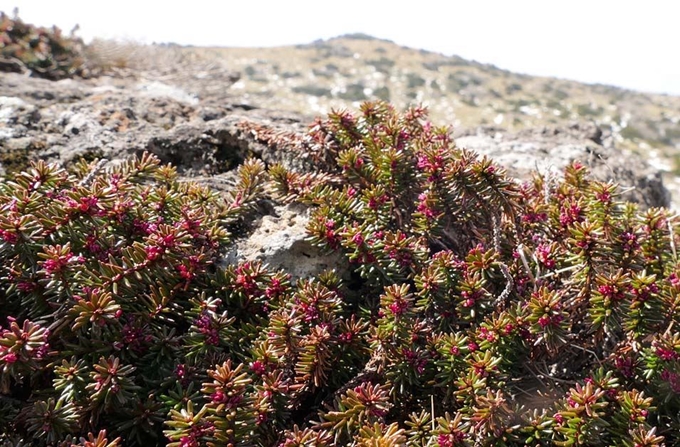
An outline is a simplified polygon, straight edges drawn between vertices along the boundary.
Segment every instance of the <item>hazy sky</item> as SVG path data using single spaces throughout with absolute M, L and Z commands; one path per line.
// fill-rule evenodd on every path
M 342 0 L 333 2 L 320 0 L 196 0 L 188 1 L 122 0 L 108 1 L 86 0 L 1 0 L 0 9 L 10 14 L 15 6 L 19 7 L 21 19 L 41 26 L 56 24 L 68 32 L 77 22 L 82 30 L 78 34 L 87 40 L 95 36 L 130 38 L 147 42 L 175 42 L 181 44 L 233 46 L 271 46 L 304 43 L 348 33 L 361 32 L 394 41 L 399 44 L 464 57 L 522 73 L 554 76 L 587 82 L 617 85 L 644 91 L 680 94 L 680 2 L 676 0 L 423 0 L 400 1 Z

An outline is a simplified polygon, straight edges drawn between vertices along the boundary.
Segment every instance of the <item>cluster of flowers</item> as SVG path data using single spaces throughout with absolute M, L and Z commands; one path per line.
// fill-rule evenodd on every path
M 176 182 L 173 171 L 147 155 L 83 184 L 87 166 L 72 174 L 41 164 L 0 187 L 0 261 L 0 441 L 55 444 L 105 431 L 132 445 L 335 445 L 632 445 L 649 447 L 680 442 L 680 368 L 679 295 L 676 222 L 662 209 L 639 212 L 634 205 L 616 202 L 617 186 L 589 180 L 585 167 L 574 162 L 560 180 L 538 176 L 520 185 L 490 161 L 456 147 L 448 129 L 430 126 L 424 109 L 414 108 L 400 115 L 385 103 L 366 103 L 357 116 L 341 111 L 315 123 L 303 143 L 291 141 L 317 163 L 319 172 L 301 173 L 249 160 L 240 167 L 237 187 L 226 200 L 196 185 Z M 235 224 L 269 190 L 269 199 L 310 205 L 309 240 L 322 249 L 343 254 L 349 273 L 328 272 L 292 284 L 286 272 L 272 272 L 260 263 L 246 262 L 222 268 L 216 261 Z

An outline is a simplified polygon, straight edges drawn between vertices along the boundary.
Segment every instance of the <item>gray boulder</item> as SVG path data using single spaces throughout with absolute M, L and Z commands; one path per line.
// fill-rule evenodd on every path
M 291 276 L 292 280 L 314 277 L 326 270 L 334 270 L 342 276 L 346 276 L 349 271 L 347 261 L 339 252 L 324 254 L 307 240 L 306 226 L 309 221 L 309 209 L 300 205 L 275 206 L 273 214 L 262 216 L 254 225 L 254 230 L 249 236 L 235 242 L 226 255 L 224 260 L 224 264 L 233 264 L 243 261 L 260 261 L 266 264 L 272 269 L 277 270 L 282 269 Z
M 656 207 L 666 207 L 670 205 L 670 193 L 664 186 L 661 172 L 650 165 L 638 155 L 631 152 L 615 148 L 610 139 L 603 135 L 600 129 L 594 125 L 586 123 L 577 123 L 565 128 L 543 128 L 527 129 L 516 133 L 512 133 L 496 128 L 479 128 L 461 133 L 456 139 L 457 146 L 469 149 L 493 159 L 507 170 L 510 175 L 522 179 L 527 179 L 536 171 L 541 173 L 560 176 L 567 165 L 575 161 L 579 161 L 588 167 L 593 177 L 601 181 L 611 181 L 617 183 L 624 192 L 622 199 L 640 204 L 641 208 Z

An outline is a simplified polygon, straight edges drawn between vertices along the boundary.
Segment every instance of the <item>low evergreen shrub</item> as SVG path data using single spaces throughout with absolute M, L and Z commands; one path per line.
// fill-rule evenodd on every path
M 305 138 L 263 131 L 260 140 L 276 139 L 317 163 L 315 171 L 304 173 L 250 159 L 239 168 L 239 184 L 227 198 L 176 177 L 175 171 L 148 155 L 100 173 L 84 162 L 71 172 L 41 162 L 0 184 L 0 441 L 7 445 L 130 445 L 433 446 L 660 446 L 680 443 L 680 329 L 677 324 L 680 286 L 675 217 L 664 209 L 641 210 L 617 200 L 617 185 L 590 180 L 583 165 L 573 162 L 559 179 L 537 174 L 530 182 L 518 183 L 491 161 L 456 147 L 448 129 L 431 126 L 424 110 L 416 107 L 399 114 L 386 103 L 365 103 L 358 115 L 339 111 L 315 122 Z M 221 268 L 220 254 L 252 207 L 263 198 L 307 204 L 312 210 L 308 228 L 309 240 L 322 249 L 342 253 L 352 266 L 348 278 L 333 271 L 292 283 L 288 275 L 252 261 Z

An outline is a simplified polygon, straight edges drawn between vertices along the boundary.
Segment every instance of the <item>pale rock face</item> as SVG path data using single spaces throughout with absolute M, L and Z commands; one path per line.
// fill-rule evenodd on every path
M 145 96 L 163 98 L 170 98 L 177 101 L 193 105 L 198 104 L 199 100 L 196 96 L 191 94 L 180 88 L 156 81 L 147 82 L 141 82 L 137 85 L 137 89 Z
M 231 248 L 225 257 L 224 264 L 228 265 L 244 261 L 261 261 L 269 267 L 270 271 L 283 270 L 290 274 L 293 281 L 304 278 L 312 278 L 326 270 L 335 269 L 342 277 L 347 273 L 348 267 L 344 257 L 337 252 L 327 255 L 322 254 L 320 250 L 307 241 L 306 227 L 309 220 L 309 210 L 304 207 L 292 205 L 275 207 L 275 215 L 267 215 L 262 217 L 259 223 L 249 237 L 237 241 Z
M 25 117 L 30 116 L 36 113 L 36 107 L 18 97 L 10 96 L 0 96 L 0 142 L 7 140 L 15 136 L 16 134 L 14 127 L 16 123 L 22 121 Z
M 636 154 L 614 147 L 609 137 L 602 135 L 594 125 L 582 124 L 575 124 L 569 127 L 527 129 L 516 133 L 512 133 L 494 128 L 481 128 L 464 132 L 456 138 L 456 145 L 492 159 L 507 170 L 508 174 L 519 179 L 527 179 L 535 172 L 556 177 L 561 176 L 565 167 L 574 161 L 579 161 L 588 167 L 593 177 L 601 181 L 611 181 L 619 184 L 622 190 L 626 190 L 623 199 L 638 203 L 642 208 L 669 206 L 671 197 L 668 190 L 664 187 L 661 170 L 652 166 Z
M 27 106 L 27 103 L 19 98 L 15 97 L 3 96 L 0 99 L 0 122 L 7 123 L 12 116 L 16 108 L 17 109 Z

